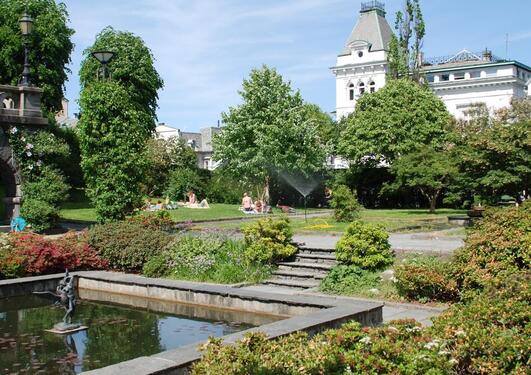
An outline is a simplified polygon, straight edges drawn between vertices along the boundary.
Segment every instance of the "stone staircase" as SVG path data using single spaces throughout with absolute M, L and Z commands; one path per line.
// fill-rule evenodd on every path
M 0 233 L 9 233 L 10 231 L 10 226 L 8 225 L 0 225 Z
M 278 269 L 273 273 L 273 277 L 262 284 L 295 289 L 309 289 L 318 287 L 322 279 L 324 279 L 328 273 L 337 263 L 334 250 L 330 249 L 319 249 L 300 247 L 298 252 L 291 261 L 278 263 Z

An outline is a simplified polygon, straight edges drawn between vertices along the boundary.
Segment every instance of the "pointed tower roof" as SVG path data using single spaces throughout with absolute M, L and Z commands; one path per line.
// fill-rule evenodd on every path
M 347 41 L 340 55 L 347 55 L 351 53 L 351 46 L 357 42 L 363 42 L 371 44 L 370 51 L 388 50 L 389 43 L 393 34 L 392 30 L 385 18 L 385 9 L 384 4 L 378 1 L 369 1 L 361 5 L 360 17 L 357 23 Z

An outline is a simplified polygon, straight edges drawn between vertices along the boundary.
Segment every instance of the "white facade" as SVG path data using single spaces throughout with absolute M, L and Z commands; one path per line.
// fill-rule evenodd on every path
M 497 58 L 488 51 L 481 53 L 474 53 L 464 50 L 455 55 L 424 62 L 422 70 L 432 90 L 443 100 L 449 112 L 457 118 L 465 118 L 468 110 L 478 104 L 483 102 L 491 112 L 509 106 L 513 98 L 530 96 L 531 68 L 521 63 Z M 377 90 L 385 85 L 387 69 L 387 51 L 392 32 L 385 18 L 384 5 L 376 0 L 363 4 L 359 19 L 344 48 L 337 59 L 337 65 L 331 69 L 336 77 L 336 114 L 338 120 L 352 113 L 360 96 Z
M 202 128 L 199 132 L 183 132 L 178 129 L 170 127 L 164 124 L 159 124 L 156 128 L 156 132 L 158 137 L 166 140 L 175 137 L 183 139 L 190 148 L 196 153 L 198 166 L 200 169 L 214 170 L 221 164 L 213 159 L 213 154 L 212 139 L 214 135 L 219 133 L 222 129 L 215 127 Z

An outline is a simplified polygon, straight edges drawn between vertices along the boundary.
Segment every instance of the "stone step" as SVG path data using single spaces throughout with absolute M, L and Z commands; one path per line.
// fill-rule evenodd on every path
M 277 279 L 275 278 L 273 279 L 266 280 L 263 284 L 297 289 L 305 289 L 314 288 L 319 285 L 319 281 L 314 280 L 310 281 L 304 280 L 293 280 Z
M 325 255 L 334 255 L 335 253 L 335 249 L 327 249 L 311 248 L 301 247 L 299 250 L 298 254 L 306 254 Z
M 328 272 L 335 266 L 330 264 L 317 263 L 307 262 L 282 262 L 278 264 L 280 270 L 295 270 L 313 272 L 317 271 Z
M 8 225 L 0 225 L 0 233 L 9 233 L 10 231 L 10 226 Z
M 338 263 L 334 255 L 311 254 L 304 254 L 298 253 L 295 257 L 295 262 L 304 262 L 319 263 L 326 264 L 335 265 Z
M 303 271 L 293 270 L 276 270 L 273 274 L 277 279 L 292 280 L 321 280 L 325 278 L 327 273 L 322 271 L 314 272 Z

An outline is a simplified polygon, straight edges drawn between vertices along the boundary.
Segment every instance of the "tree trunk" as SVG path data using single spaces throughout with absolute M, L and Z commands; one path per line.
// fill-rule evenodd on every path
M 437 196 L 435 196 L 430 199 L 430 208 L 429 212 L 431 213 L 435 213 L 436 209 L 436 206 Z

